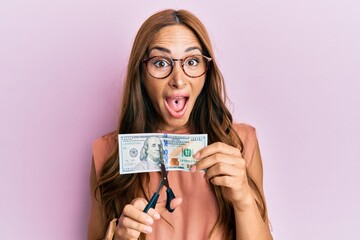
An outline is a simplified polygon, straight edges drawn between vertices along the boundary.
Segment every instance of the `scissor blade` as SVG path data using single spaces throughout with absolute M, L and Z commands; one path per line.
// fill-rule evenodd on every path
M 167 175 L 168 173 L 166 169 L 164 164 L 162 163 L 161 162 L 161 167 L 162 181 L 164 185 L 168 188 L 169 188 L 169 185 Z

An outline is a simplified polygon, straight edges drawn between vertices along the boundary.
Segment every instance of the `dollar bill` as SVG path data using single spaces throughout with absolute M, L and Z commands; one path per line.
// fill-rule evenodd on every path
M 120 174 L 126 174 L 144 172 L 149 172 L 160 171 L 160 165 L 162 161 L 165 165 L 166 169 L 170 171 L 176 170 L 187 171 L 197 162 L 193 157 L 195 153 L 206 146 L 207 146 L 208 140 L 207 134 L 168 134 L 146 133 L 140 134 L 118 134 L 119 154 Z

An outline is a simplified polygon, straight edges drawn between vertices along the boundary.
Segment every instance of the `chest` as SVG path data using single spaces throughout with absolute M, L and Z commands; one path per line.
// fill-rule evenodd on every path
M 215 197 L 209 185 L 203 177 L 203 173 L 177 172 L 173 171 L 168 173 L 168 178 L 170 186 L 177 197 L 182 197 L 183 201 L 180 207 L 171 213 L 167 211 L 161 214 L 162 219 L 153 224 L 153 232 L 149 237 L 152 239 L 162 240 L 177 239 L 208 239 L 211 231 L 217 219 L 218 209 Z M 150 178 L 151 183 L 150 188 L 153 192 L 155 190 L 160 179 L 159 174 L 151 173 Z M 166 201 L 166 194 L 164 188 L 160 194 L 159 202 Z M 217 239 L 216 237 L 212 239 Z

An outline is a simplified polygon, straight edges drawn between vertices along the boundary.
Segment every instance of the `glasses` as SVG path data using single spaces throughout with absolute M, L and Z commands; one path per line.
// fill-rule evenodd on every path
M 200 55 L 192 55 L 187 57 L 183 59 L 173 59 L 163 56 L 156 56 L 145 59 L 142 60 L 146 67 L 148 73 L 153 77 L 159 79 L 163 79 L 169 76 L 172 72 L 175 65 L 175 61 L 179 61 L 181 65 L 182 70 L 188 77 L 195 78 L 202 76 L 208 70 L 209 64 L 212 59 L 209 57 L 205 56 L 198 54 Z

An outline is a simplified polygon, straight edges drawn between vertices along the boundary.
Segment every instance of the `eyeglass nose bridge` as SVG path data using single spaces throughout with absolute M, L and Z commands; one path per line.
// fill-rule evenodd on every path
M 171 61 L 171 70 L 167 76 L 171 75 L 175 67 L 175 62 L 179 62 L 180 63 L 180 67 L 184 74 L 187 75 L 186 71 L 185 73 L 184 64 L 184 59 L 177 59 L 169 58 Z
M 184 63 L 184 59 L 170 59 L 172 63 L 172 68 L 176 67 L 175 66 L 175 62 L 179 62 L 182 69 L 185 70 L 183 69 Z

